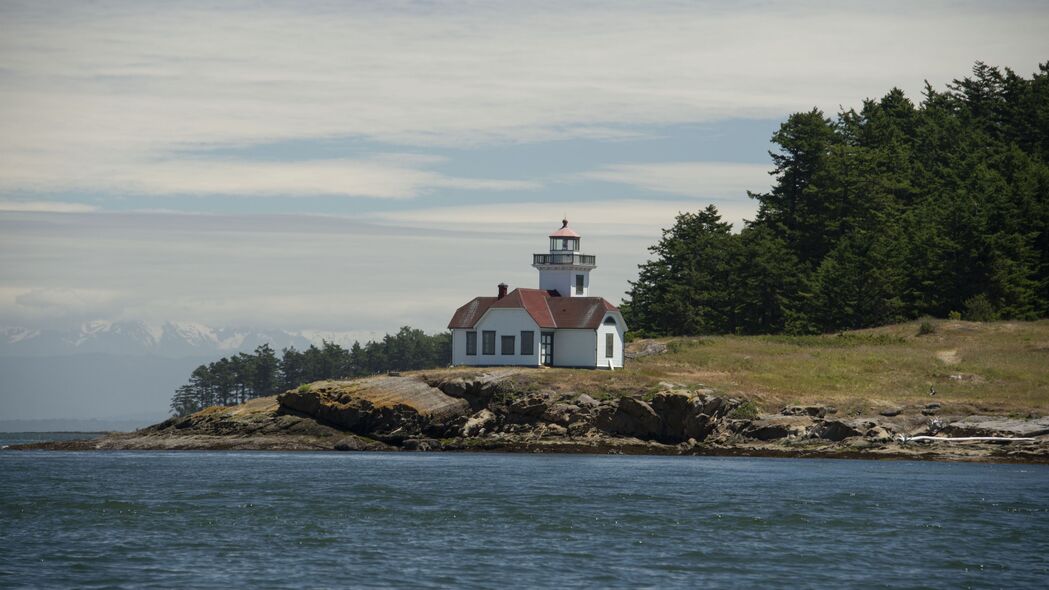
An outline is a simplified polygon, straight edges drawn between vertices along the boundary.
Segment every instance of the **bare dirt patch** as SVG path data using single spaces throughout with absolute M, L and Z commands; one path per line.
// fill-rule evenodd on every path
M 955 365 L 960 363 L 961 359 L 957 350 L 940 350 L 935 353 L 936 358 L 946 365 Z

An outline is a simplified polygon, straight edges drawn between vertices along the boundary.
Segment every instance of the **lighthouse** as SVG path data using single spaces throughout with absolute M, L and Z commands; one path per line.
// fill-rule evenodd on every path
M 495 366 L 499 365 L 568 367 L 612 369 L 623 367 L 626 324 L 619 309 L 603 298 L 589 295 L 589 273 L 596 268 L 596 256 L 581 253 L 581 236 L 568 226 L 568 220 L 562 220 L 561 228 L 549 235 L 549 253 L 533 254 L 533 265 L 540 273 L 539 288 L 517 288 L 512 290 L 504 283 L 497 284 L 495 295 L 475 297 L 457 309 L 448 325 L 452 336 L 452 364 L 466 366 Z
M 563 297 L 587 297 L 589 293 L 589 273 L 596 268 L 596 256 L 581 254 L 581 236 L 568 226 L 568 220 L 563 218 L 561 228 L 549 235 L 549 253 L 533 254 L 533 267 L 539 271 L 539 290 L 556 292 Z

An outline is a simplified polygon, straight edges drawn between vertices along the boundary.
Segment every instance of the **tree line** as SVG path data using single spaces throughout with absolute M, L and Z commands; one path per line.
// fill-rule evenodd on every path
M 280 356 L 267 344 L 257 347 L 252 354 L 242 353 L 198 366 L 191 374 L 187 383 L 175 391 L 170 408 L 176 415 L 184 416 L 208 407 L 235 405 L 255 398 L 272 395 L 313 381 L 350 378 L 392 371 L 425 369 L 448 365 L 451 359 L 451 338 L 448 332 L 427 335 L 423 331 L 404 326 L 394 335 L 387 334 L 382 340 L 368 342 L 363 346 L 356 341 L 348 350 L 335 343 L 324 341 L 320 347 L 313 345 L 301 352 L 291 347 L 282 350 Z
M 817 110 L 792 114 L 772 136 L 773 184 L 769 193 L 747 193 L 758 202 L 758 214 L 735 234 L 713 205 L 697 212 L 681 213 L 650 251 L 654 255 L 631 284 L 623 310 L 633 333 L 644 335 L 681 335 L 719 333 L 815 333 L 876 326 L 924 316 L 959 317 L 976 320 L 1031 319 L 1049 316 L 1049 61 L 1030 78 L 977 62 L 970 76 L 935 91 L 928 83 L 917 106 L 898 89 L 829 118 Z

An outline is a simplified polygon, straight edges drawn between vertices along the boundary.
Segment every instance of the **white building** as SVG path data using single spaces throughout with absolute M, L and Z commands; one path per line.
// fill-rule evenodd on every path
M 448 326 L 452 333 L 452 361 L 454 365 L 482 366 L 507 365 L 603 368 L 622 367 L 624 336 L 627 328 L 619 310 L 603 298 L 589 296 L 590 272 L 596 268 L 596 256 L 580 254 L 580 235 L 568 227 L 565 219 L 560 229 L 551 235 L 549 254 L 533 254 L 533 266 L 539 270 L 539 289 L 518 288 L 509 292 L 506 284 L 498 285 L 497 296 L 475 298 L 457 310 Z

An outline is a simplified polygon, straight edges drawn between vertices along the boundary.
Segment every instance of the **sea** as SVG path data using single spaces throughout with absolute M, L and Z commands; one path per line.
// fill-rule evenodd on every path
M 1049 465 L 1035 465 L 796 459 L 453 453 L 222 452 L 60 452 L 0 450 L 0 588 L 806 588 L 1049 588 Z M 1 434 L 2 445 L 21 439 Z

